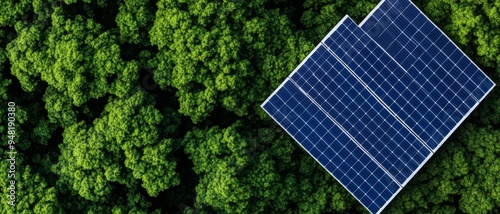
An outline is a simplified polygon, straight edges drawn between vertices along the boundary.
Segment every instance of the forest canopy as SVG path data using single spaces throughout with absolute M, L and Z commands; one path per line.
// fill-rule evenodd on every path
M 15 206 L 10 205 L 9 189 L 11 179 L 4 175 L 0 180 L 2 195 L 0 210 L 4 213 L 338 213 L 367 212 L 352 196 L 260 108 L 261 104 L 344 15 L 348 14 L 359 22 L 376 6 L 378 0 L 264 0 L 246 1 L 224 0 L 34 0 L 3 0 L 0 6 L 0 104 L 2 146 L 0 150 L 7 160 L 9 133 L 7 128 L 8 102 L 15 102 L 16 193 Z M 500 129 L 500 92 L 496 87 L 489 95 L 387 207 L 387 213 L 500 213 Z M 446 0 L 414 0 L 416 4 L 489 76 L 497 83 L 500 72 L 500 3 L 493 1 Z M 6 174 L 11 163 L 1 160 L 0 167 Z

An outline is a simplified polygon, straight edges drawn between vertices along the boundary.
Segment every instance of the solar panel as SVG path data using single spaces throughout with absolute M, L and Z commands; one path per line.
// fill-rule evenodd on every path
M 400 100 L 393 99 L 397 104 L 405 104 L 404 98 L 410 98 L 409 102 L 414 104 L 402 107 L 400 112 L 396 112 L 435 152 L 449 136 L 493 87 L 494 83 L 437 27 L 410 1 L 395 1 L 391 0 L 382 2 L 377 9 L 360 24 L 361 28 L 393 58 L 399 63 L 398 73 L 404 72 L 414 81 L 410 83 L 406 81 L 405 85 L 409 87 L 408 95 L 401 97 Z M 425 119 L 424 123 L 416 120 L 412 114 L 421 114 L 417 118 Z M 411 92 L 416 97 L 411 97 Z
M 380 213 L 466 117 L 491 90 L 495 85 L 488 77 L 409 1 L 389 1 L 380 2 L 359 27 L 346 15 L 262 105 L 263 109 L 315 159 L 372 213 Z
M 447 97 L 442 93 L 447 90 L 453 90 L 448 88 L 449 81 L 443 81 L 432 74 L 430 70 L 422 70 L 418 71 L 420 76 L 415 78 L 411 71 L 408 72 L 399 66 L 396 62 L 348 17 L 343 23 L 339 29 L 324 39 L 324 43 L 359 76 L 377 96 L 381 98 L 386 105 L 428 145 L 434 149 L 443 139 L 455 125 L 457 121 L 451 120 L 455 115 L 468 113 L 463 111 L 461 112 L 455 110 L 468 110 L 476 103 L 476 99 L 471 99 L 469 95 L 460 90 L 453 88 L 457 93 Z M 456 102 L 452 103 L 448 102 L 448 98 L 457 97 L 460 95 L 467 98 L 464 103 L 460 102 Z M 429 77 L 427 79 L 420 77 Z M 447 124 L 443 121 L 449 121 Z
M 270 115 L 313 157 L 352 194 L 368 209 L 373 212 L 377 211 L 402 188 L 374 161 L 360 148 L 322 111 L 310 100 L 300 90 L 290 79 L 287 79 L 277 92 L 267 100 L 263 106 L 264 110 Z
M 349 133 L 362 149 L 370 155 L 402 185 L 431 152 L 400 123 L 388 110 L 384 108 L 368 90 L 322 45 L 305 61 L 303 66 L 291 75 L 291 79 L 332 119 Z

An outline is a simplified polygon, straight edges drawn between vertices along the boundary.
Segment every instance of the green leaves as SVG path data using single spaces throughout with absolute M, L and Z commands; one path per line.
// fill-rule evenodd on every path
M 356 1 L 332 0 L 308 0 L 304 2 L 304 11 L 300 20 L 301 23 L 308 28 L 305 33 L 317 41 L 321 40 L 343 16 L 347 14 L 355 20 L 360 20 L 364 17 L 374 8 L 379 1 L 370 1 L 366 0 Z
M 116 17 L 116 22 L 118 25 L 120 32 L 120 39 L 134 44 L 149 44 L 149 41 L 147 41 L 147 30 L 151 23 L 154 18 L 154 15 L 151 10 L 151 5 L 150 1 L 127 0 L 119 6 L 119 12 Z
M 47 103 L 50 118 L 65 118 L 56 120 L 64 126 L 74 123 L 74 116 L 71 116 L 72 106 L 80 106 L 92 99 L 100 98 L 109 93 L 122 98 L 132 87 L 132 83 L 138 76 L 138 63 L 134 61 L 124 62 L 120 57 L 120 48 L 116 41 L 116 37 L 108 31 L 103 32 L 100 25 L 91 19 L 87 19 L 79 15 L 73 20 L 65 19 L 59 7 L 52 15 L 52 22 L 53 26 L 49 27 L 42 25 L 30 25 L 22 22 L 16 23 L 16 29 L 19 33 L 17 38 L 7 45 L 8 56 L 11 61 L 13 74 L 18 77 L 23 89 L 27 91 L 34 91 L 40 81 L 46 82 L 49 86 L 45 94 L 45 100 L 62 96 L 60 100 Z
M 0 10 L 0 102 L 16 101 L 18 126 L 16 144 L 22 160 L 18 164 L 19 204 L 14 208 L 1 205 L 5 213 L 160 213 L 171 212 L 200 213 L 308 213 L 361 212 L 365 210 L 343 187 L 297 144 L 260 108 L 261 104 L 345 13 L 360 21 L 379 1 L 310 0 L 306 1 L 258 1 L 124 0 L 118 2 L 82 0 L 17 2 L 6 0 Z M 496 212 L 500 206 L 498 130 L 499 114 L 498 90 L 494 90 L 450 139 L 386 209 L 391 213 L 418 212 L 453 213 L 457 212 L 482 213 Z M 499 3 L 485 1 L 441 0 L 437 1 L 415 1 L 455 41 L 495 79 L 499 61 Z M 5 187 L 9 181 L 3 177 L 0 184 Z M 7 162 L 1 162 L 0 167 L 7 168 Z M 5 133 L 5 127 L 0 125 L 0 133 Z M 5 108 L 0 108 L 0 114 L 5 114 Z
M 6 99 L 7 101 L 8 95 L 7 90 L 9 85 L 11 85 L 12 81 L 12 80 L 5 78 L 4 74 L 5 75 L 6 75 L 8 71 L 7 64 L 7 58 L 3 49 L 0 49 L 0 101 L 4 102 L 4 104 Z M 0 39 L 5 39 L 5 32 L 2 30 L 0 30 Z M 3 116 L 4 114 L 5 109 L 1 109 L 0 112 Z M 0 133 L 3 133 L 4 127 L 0 127 Z
M 16 161 L 15 178 L 11 178 L 15 181 L 15 206 L 12 206 L 7 203 L 9 200 L 7 196 L 11 193 L 7 189 L 10 185 L 11 180 L 6 176 L 0 179 L 0 184 L 6 188 L 2 188 L 2 203 L 0 206 L 4 214 L 5 213 L 23 213 L 29 210 L 33 213 L 62 213 L 62 210 L 57 198 L 57 191 L 55 187 L 48 184 L 44 177 L 37 173 L 34 173 L 31 167 L 25 165 L 24 156 L 18 153 L 16 156 Z M 0 166 L 3 169 L 8 169 L 10 163 L 7 161 L 1 161 Z M 7 151 L 2 151 L 3 153 Z
M 80 195 L 88 200 L 103 202 L 109 197 L 116 187 L 114 181 L 130 188 L 139 183 L 152 196 L 156 196 L 162 191 L 179 184 L 179 179 L 175 170 L 176 162 L 169 155 L 172 150 L 172 141 L 168 139 L 159 139 L 157 126 L 163 118 L 159 112 L 149 102 L 142 91 L 138 91 L 130 97 L 125 99 L 112 99 L 106 106 L 102 116 L 94 121 L 92 127 L 81 122 L 68 127 L 63 134 L 64 142 L 60 148 L 62 154 L 54 170 L 63 177 L 59 182 L 63 185 L 69 185 Z
M 204 130 L 196 129 L 188 133 L 184 139 L 186 146 L 185 150 L 194 164 L 193 170 L 199 175 L 200 180 L 196 188 L 197 194 L 195 208 L 201 210 L 207 205 L 218 212 L 245 212 L 291 212 L 290 204 L 296 204 L 301 212 L 308 212 L 317 213 L 322 212 L 341 211 L 347 209 L 345 198 L 348 198 L 348 193 L 326 172 L 305 152 L 301 150 L 295 150 L 298 146 L 287 137 L 284 132 L 275 133 L 270 129 L 263 129 L 255 130 L 246 128 L 239 121 L 224 129 L 214 127 Z M 305 171 L 299 170 L 299 163 Z M 302 197 L 305 195 L 314 195 L 311 197 Z M 310 177 L 310 173 L 318 175 Z M 354 201 L 348 200 L 349 205 Z M 336 196 L 334 201 L 332 195 Z
M 473 154 L 471 164 L 472 174 L 469 173 L 461 182 L 465 190 L 460 200 L 460 210 L 471 213 L 487 213 L 493 211 L 500 203 L 500 185 L 498 180 L 500 173 L 499 161 L 500 147 L 497 142 L 500 138 L 500 131 L 489 128 L 480 128 L 469 125 L 465 127 L 467 131 L 463 134 L 461 136 L 466 145 L 467 150 Z
M 24 17 L 28 16 L 27 11 L 29 11 L 31 5 L 29 4 L 32 2 L 23 0 L 21 1 L 7 0 L 2 2 L 2 7 L 0 7 L 0 27 L 7 26 L 11 26 L 20 18 L 24 16 Z
M 246 116 L 251 111 L 257 109 L 257 101 L 265 97 L 260 91 L 269 87 L 265 82 L 267 78 L 261 75 L 274 76 L 278 73 L 280 81 L 284 77 L 285 69 L 292 66 L 272 68 L 265 63 L 271 63 L 276 56 L 280 57 L 285 63 L 295 64 L 295 52 L 289 52 L 290 43 L 296 43 L 296 37 L 290 29 L 293 24 L 278 10 L 263 10 L 264 1 L 253 2 L 249 4 L 237 2 L 210 2 L 206 1 L 186 2 L 165 0 L 157 2 L 158 8 L 155 21 L 149 33 L 152 45 L 157 45 L 160 51 L 156 57 L 155 64 L 157 71 L 154 78 L 162 88 L 175 87 L 180 105 L 179 112 L 191 118 L 194 123 L 199 123 L 208 117 L 215 108 L 220 106 L 239 116 Z M 289 60 L 292 55 L 294 60 Z
M 494 29 L 500 28 L 500 17 L 497 12 L 500 8 L 500 4 L 496 3 L 490 3 L 486 1 L 447 0 L 433 1 L 429 2 L 424 11 L 433 18 L 435 17 L 439 20 L 438 24 L 443 26 L 445 31 L 466 53 L 475 55 L 482 65 L 489 67 L 496 67 L 500 62 L 499 51 L 497 47 L 500 45 L 500 33 Z

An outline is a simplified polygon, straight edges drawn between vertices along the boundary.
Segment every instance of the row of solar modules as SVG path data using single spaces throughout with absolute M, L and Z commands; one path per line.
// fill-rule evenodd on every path
M 432 43 L 428 47 L 426 41 L 439 41 L 435 38 L 447 37 L 435 26 L 428 27 L 429 20 L 409 1 L 386 1 L 381 3 L 359 27 L 347 16 L 338 24 L 262 106 L 287 132 L 371 212 L 376 213 L 381 211 L 431 156 L 451 133 L 495 85 L 449 40 L 445 43 Z M 416 33 L 402 32 L 405 25 L 414 25 Z M 441 60 L 443 53 L 447 57 Z
M 401 190 L 402 185 L 422 163 L 430 156 L 431 152 L 407 129 L 398 120 L 345 66 L 324 44 L 320 44 L 316 48 L 270 99 L 262 107 L 307 151 L 369 210 L 374 211 L 378 210 L 386 204 L 395 194 Z M 339 26 L 343 27 L 351 22 L 347 17 L 340 22 Z
M 279 91 L 266 102 L 263 107 L 293 138 L 333 176 L 371 212 L 376 212 L 398 192 L 401 190 L 401 186 L 386 172 L 348 135 L 320 108 L 309 99 L 296 85 L 293 80 L 287 79 L 281 87 Z
M 494 83 L 436 26 L 411 2 L 407 0 L 390 0 L 383 2 L 361 25 L 360 31 L 365 32 L 399 64 L 395 69 L 390 69 L 391 72 L 378 72 L 379 75 L 386 75 L 381 78 L 393 78 L 392 84 L 400 86 L 408 86 L 408 90 L 401 91 L 402 96 L 392 93 L 389 88 L 377 93 L 391 109 L 398 110 L 397 115 L 421 138 L 435 151 L 479 102 L 494 87 Z M 421 118 L 425 121 L 415 121 L 415 118 Z M 368 74 L 372 77 L 376 77 L 376 74 Z

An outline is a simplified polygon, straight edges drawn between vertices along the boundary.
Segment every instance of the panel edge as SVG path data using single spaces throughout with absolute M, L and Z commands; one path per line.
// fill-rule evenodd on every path
M 386 0 L 383 0 L 379 2 L 374 8 L 375 9 L 372 9 L 368 15 L 362 20 L 360 24 L 357 25 L 361 28 L 368 19 L 371 18 L 371 17 L 378 9 L 385 1 Z

